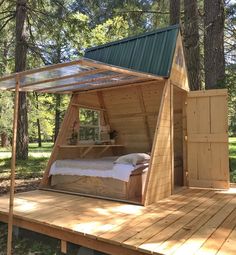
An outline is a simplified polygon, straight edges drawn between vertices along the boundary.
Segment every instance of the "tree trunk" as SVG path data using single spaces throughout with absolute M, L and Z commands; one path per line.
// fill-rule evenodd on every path
M 55 112 L 55 123 L 54 138 L 54 143 L 56 140 L 59 132 L 60 126 L 60 120 L 61 116 L 60 116 L 61 114 L 60 110 L 61 102 L 61 96 L 60 94 L 56 94 L 55 97 L 56 101 Z
M 170 22 L 169 20 L 170 25 L 172 25 L 179 24 L 180 22 L 180 0 L 170 0 L 169 8 L 170 10 Z
M 201 89 L 201 80 L 200 61 L 200 57 L 199 36 L 199 32 L 198 13 L 197 0 L 184 0 L 184 32 L 183 36 L 184 42 L 184 48 L 186 60 L 186 64 L 188 72 L 189 83 L 191 91 L 192 90 L 197 90 Z
M 224 11 L 224 0 L 204 0 L 204 11 L 205 15 L 204 20 L 204 54 L 205 76 L 205 85 L 207 89 L 215 88 L 224 87 L 225 71 L 224 45 L 224 24 L 225 20 Z
M 1 147 L 6 147 L 8 144 L 8 137 L 6 132 L 2 132 L 1 135 Z
M 17 0 L 16 7 L 16 36 L 15 59 L 15 71 L 18 72 L 25 70 L 26 66 L 27 44 L 26 39 L 26 35 L 25 26 L 27 14 L 27 0 Z M 27 106 L 27 96 L 25 92 L 20 92 L 19 99 L 19 106 L 18 121 L 17 138 L 17 142 L 16 149 L 17 153 L 16 155 L 17 159 L 28 159 L 28 129 Z
M 37 126 L 38 140 L 38 147 L 42 147 L 41 131 L 41 127 L 40 120 L 38 117 L 36 121 L 37 122 Z M 35 95 L 36 103 L 36 108 L 39 113 L 39 101 L 37 92 L 35 92 L 34 95 Z

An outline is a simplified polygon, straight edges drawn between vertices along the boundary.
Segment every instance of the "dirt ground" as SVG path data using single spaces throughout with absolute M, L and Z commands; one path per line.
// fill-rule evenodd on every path
M 49 242 L 46 238 L 45 240 L 41 238 L 36 236 L 32 239 L 24 235 L 24 237 L 16 238 L 14 235 L 13 242 L 13 253 L 11 254 L 18 255 L 56 255 L 60 254 L 59 242 L 55 240 Z M 32 178 L 27 180 L 19 179 L 16 180 L 16 186 L 15 190 L 17 193 L 26 191 L 35 190 L 38 186 L 40 182 L 40 178 Z M 6 255 L 7 241 L 7 225 L 0 222 L 0 255 Z M 10 180 L 0 180 L 0 196 L 6 194 L 9 190 L 10 184 Z
M 15 190 L 17 192 L 23 192 L 37 189 L 37 186 L 38 188 L 40 182 L 40 178 L 32 178 L 30 179 L 25 179 L 27 180 L 21 179 L 17 179 L 15 183 L 16 183 Z M 0 180 L 0 195 L 7 194 L 5 193 L 9 192 L 10 186 L 10 181 L 8 180 Z

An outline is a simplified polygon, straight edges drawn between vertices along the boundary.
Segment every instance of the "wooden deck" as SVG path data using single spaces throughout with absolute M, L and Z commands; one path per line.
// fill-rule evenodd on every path
M 14 213 L 14 224 L 20 227 L 44 234 L 110 254 L 125 255 L 158 254 L 191 255 L 191 254 L 204 255 L 227 255 L 236 255 L 236 189 L 232 189 L 226 192 L 214 191 L 212 190 L 188 189 L 150 206 L 145 207 L 117 202 L 59 193 L 46 191 L 36 191 L 16 194 Z M 0 221 L 7 222 L 8 199 L 7 195 L 0 198 Z

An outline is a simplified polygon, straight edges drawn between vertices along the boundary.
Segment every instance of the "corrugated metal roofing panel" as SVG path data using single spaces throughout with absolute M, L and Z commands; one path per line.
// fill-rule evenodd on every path
M 91 48 L 86 50 L 85 57 L 88 58 L 117 66 L 118 66 L 152 74 L 165 77 L 169 77 L 172 62 L 178 34 L 180 26 L 176 25 L 162 29 L 161 29 L 138 36 L 132 37 Z

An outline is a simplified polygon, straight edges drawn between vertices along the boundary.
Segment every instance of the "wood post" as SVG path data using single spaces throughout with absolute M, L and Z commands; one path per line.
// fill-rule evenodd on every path
M 63 240 L 61 240 L 61 253 L 66 254 L 67 254 L 67 242 Z
M 10 194 L 9 209 L 8 228 L 7 250 L 7 255 L 11 255 L 12 253 L 12 242 L 13 222 L 13 218 L 14 200 L 15 180 L 16 157 L 16 149 L 17 129 L 18 116 L 19 96 L 19 75 L 16 76 L 15 95 L 14 110 L 13 127 L 13 131 L 12 150 L 11 167 L 11 171 L 10 190 Z
M 169 81 L 170 91 L 170 121 L 171 119 L 170 128 L 170 135 L 171 159 L 171 194 L 175 193 L 174 192 L 175 180 L 175 165 L 174 167 L 175 162 L 174 157 L 175 157 L 174 148 L 174 88 L 172 83 L 170 82 Z

